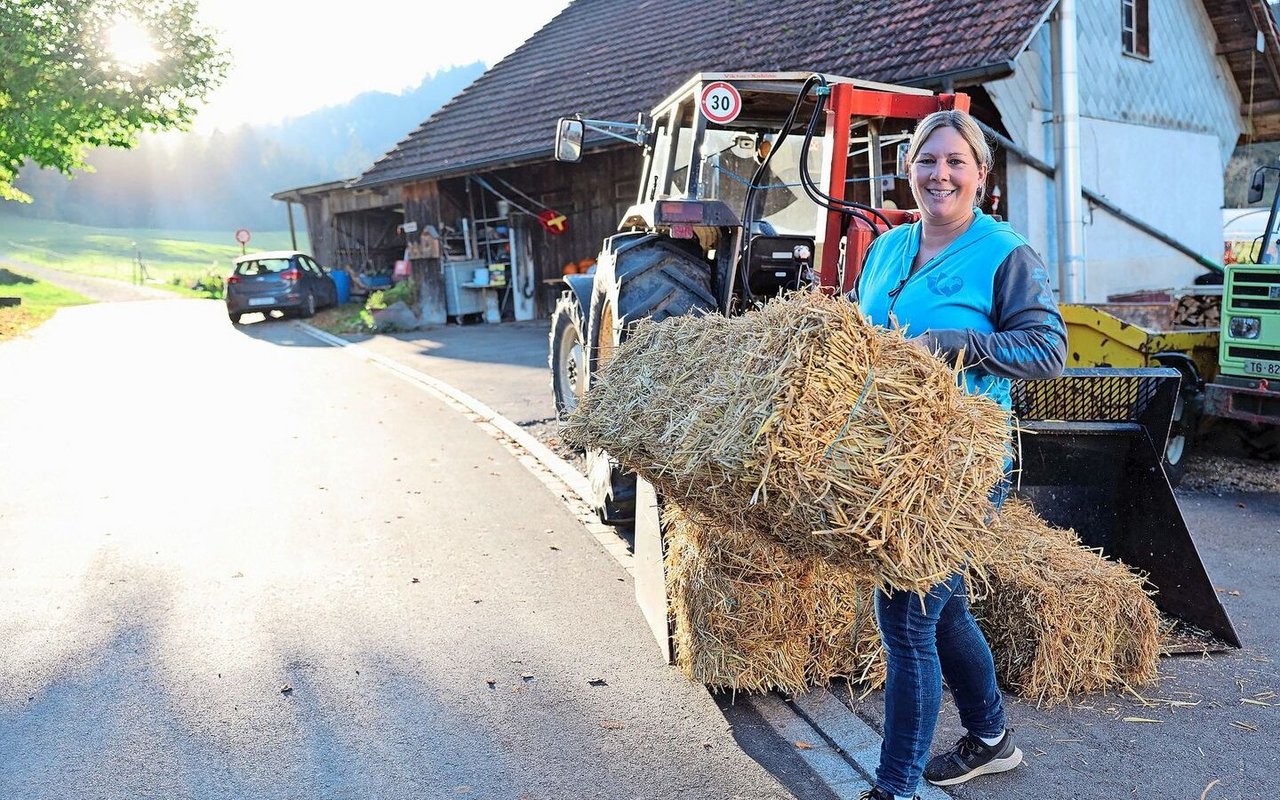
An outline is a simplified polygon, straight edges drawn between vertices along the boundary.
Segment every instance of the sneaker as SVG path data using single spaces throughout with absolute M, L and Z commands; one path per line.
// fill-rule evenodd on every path
M 877 786 L 867 791 L 862 792 L 859 796 L 859 800 L 894 800 L 894 795 L 890 792 L 884 790 Z M 915 796 L 915 800 L 919 800 L 919 796 Z
M 941 786 L 949 786 L 962 783 L 976 776 L 1003 772 L 1014 769 L 1022 762 L 1023 753 L 1012 743 L 1012 730 L 1008 730 L 996 745 L 988 745 L 976 736 L 967 734 L 959 740 L 953 748 L 932 758 L 925 767 L 924 776 L 929 783 Z

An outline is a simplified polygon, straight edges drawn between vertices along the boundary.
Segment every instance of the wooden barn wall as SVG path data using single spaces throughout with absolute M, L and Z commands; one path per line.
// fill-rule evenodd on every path
M 418 287 L 422 322 L 443 325 L 447 320 L 446 296 L 440 248 L 437 240 L 427 234 L 427 225 L 439 230 L 441 217 L 441 207 L 438 183 L 432 180 L 403 185 L 404 221 L 417 223 L 418 230 L 406 237 L 413 275 Z
M 337 215 L 363 212 L 397 206 L 400 201 L 400 189 L 389 187 L 377 190 L 336 189 L 316 194 L 303 195 L 302 204 L 304 208 L 310 252 L 322 265 L 338 268 L 355 268 L 361 265 L 344 263 L 339 254 L 340 248 L 337 232 Z
M 589 154 L 577 165 L 548 161 L 482 174 L 482 178 L 511 202 L 512 226 L 526 232 L 535 269 L 537 316 L 548 318 L 561 289 L 560 285 L 552 285 L 561 275 L 565 264 L 597 257 L 602 239 L 614 233 L 626 209 L 635 202 L 643 152 L 637 147 L 623 146 Z M 457 229 L 461 217 L 484 217 L 496 214 L 497 198 L 474 181 L 458 178 L 441 181 L 442 224 Z M 561 235 L 549 234 L 533 216 L 524 214 L 520 207 L 536 214 L 546 206 L 566 216 L 568 229 Z

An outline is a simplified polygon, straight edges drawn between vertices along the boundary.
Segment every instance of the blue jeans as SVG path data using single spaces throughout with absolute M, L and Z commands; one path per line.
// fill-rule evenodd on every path
M 944 676 L 955 701 L 962 724 L 969 733 L 983 737 L 997 737 L 1005 728 L 1005 715 L 990 648 L 969 609 L 962 571 L 937 584 L 923 597 L 911 592 L 876 593 L 875 608 L 887 660 L 884 733 L 876 779 L 877 786 L 898 795 L 913 796 L 925 768 L 940 708 Z M 992 492 L 992 499 L 998 509 L 1008 491 L 1007 479 Z

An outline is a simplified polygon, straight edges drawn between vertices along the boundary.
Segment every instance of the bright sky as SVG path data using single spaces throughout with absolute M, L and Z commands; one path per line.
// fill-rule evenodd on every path
M 568 0 L 369 0 L 343 5 L 317 3 L 313 0 L 200 0 L 202 23 L 218 32 L 219 43 L 231 52 L 232 65 L 227 77 L 196 120 L 197 130 L 232 127 L 247 121 L 274 122 L 348 100 L 364 91 L 398 92 L 418 85 L 423 78 L 442 69 L 481 61 L 492 67 L 570 4 Z

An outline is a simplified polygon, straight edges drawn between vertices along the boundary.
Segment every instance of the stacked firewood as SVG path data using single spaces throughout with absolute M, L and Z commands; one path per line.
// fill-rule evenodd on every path
M 1187 294 L 1179 298 L 1173 313 L 1173 326 L 1180 328 L 1210 328 L 1217 329 L 1220 325 L 1221 313 L 1221 295 L 1205 295 Z

